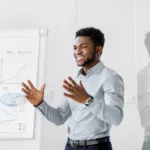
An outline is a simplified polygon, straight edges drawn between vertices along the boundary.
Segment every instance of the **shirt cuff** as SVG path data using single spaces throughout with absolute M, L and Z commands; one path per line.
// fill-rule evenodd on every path
M 46 101 L 42 100 L 44 101 L 39 105 L 35 107 L 38 108 L 36 109 L 43 110 L 47 104 Z
M 103 101 L 94 99 L 94 102 L 89 106 L 88 106 L 90 110 L 93 114 L 97 116 L 97 115 L 101 117 L 103 116 L 103 114 L 104 102 Z

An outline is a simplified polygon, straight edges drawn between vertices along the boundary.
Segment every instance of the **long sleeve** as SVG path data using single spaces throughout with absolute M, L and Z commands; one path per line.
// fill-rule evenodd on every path
M 48 105 L 46 101 L 44 101 L 36 108 L 39 109 L 46 118 L 51 122 L 57 125 L 61 125 L 65 123 L 65 122 L 69 117 L 71 114 L 70 107 L 68 102 L 65 98 L 64 96 L 64 98 L 61 102 L 58 108 L 54 108 L 49 105 Z
M 98 117 L 102 120 L 108 123 L 115 125 L 119 125 L 121 122 L 123 117 L 123 113 L 124 97 L 124 84 L 122 79 L 118 74 L 117 76 L 116 74 L 111 76 L 103 83 L 102 90 L 103 88 L 104 98 L 102 99 L 97 96 L 98 94 L 94 96 L 94 103 L 90 106 L 90 110 Z

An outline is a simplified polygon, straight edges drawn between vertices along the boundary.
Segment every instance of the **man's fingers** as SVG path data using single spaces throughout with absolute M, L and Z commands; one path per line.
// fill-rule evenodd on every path
M 75 87 L 79 85 L 69 76 L 68 78 Z
M 73 93 L 74 92 L 73 88 L 68 88 L 67 86 L 63 85 L 63 89 L 64 87 L 68 92 Z
M 80 81 L 80 85 L 83 89 L 84 87 L 81 80 Z
M 73 87 L 70 83 L 65 80 L 64 81 L 64 82 L 67 86 L 69 88 L 73 88 Z
M 20 84 L 28 91 L 30 91 L 30 88 L 23 82 Z
M 26 95 L 25 94 L 25 98 L 29 100 L 30 98 L 30 96 Z
M 74 96 L 70 94 L 64 93 L 64 97 L 65 96 L 72 99 L 74 98 Z
M 27 81 L 31 88 L 34 89 L 35 89 L 35 88 L 31 81 L 29 80 Z
M 41 91 L 43 94 L 46 86 L 46 84 L 43 84 L 40 91 Z
M 29 91 L 25 90 L 27 89 L 22 88 L 21 90 L 27 95 L 29 95 Z

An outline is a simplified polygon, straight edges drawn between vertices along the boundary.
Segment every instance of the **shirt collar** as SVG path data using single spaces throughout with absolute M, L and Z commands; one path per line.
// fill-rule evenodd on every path
M 101 61 L 99 62 L 94 66 L 88 70 L 87 75 L 89 72 L 96 73 L 98 71 L 100 71 L 104 66 L 103 62 Z M 81 68 L 78 72 L 77 77 L 82 74 L 83 75 L 84 75 L 83 72 L 83 68 Z

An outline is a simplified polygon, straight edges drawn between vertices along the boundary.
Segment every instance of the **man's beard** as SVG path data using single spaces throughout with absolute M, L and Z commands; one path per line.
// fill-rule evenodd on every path
M 87 60 L 84 60 L 86 61 L 82 64 L 77 66 L 82 66 L 83 67 L 93 62 L 94 60 L 95 62 L 96 56 L 96 50 L 94 50 L 90 56 L 91 57 L 87 58 Z

